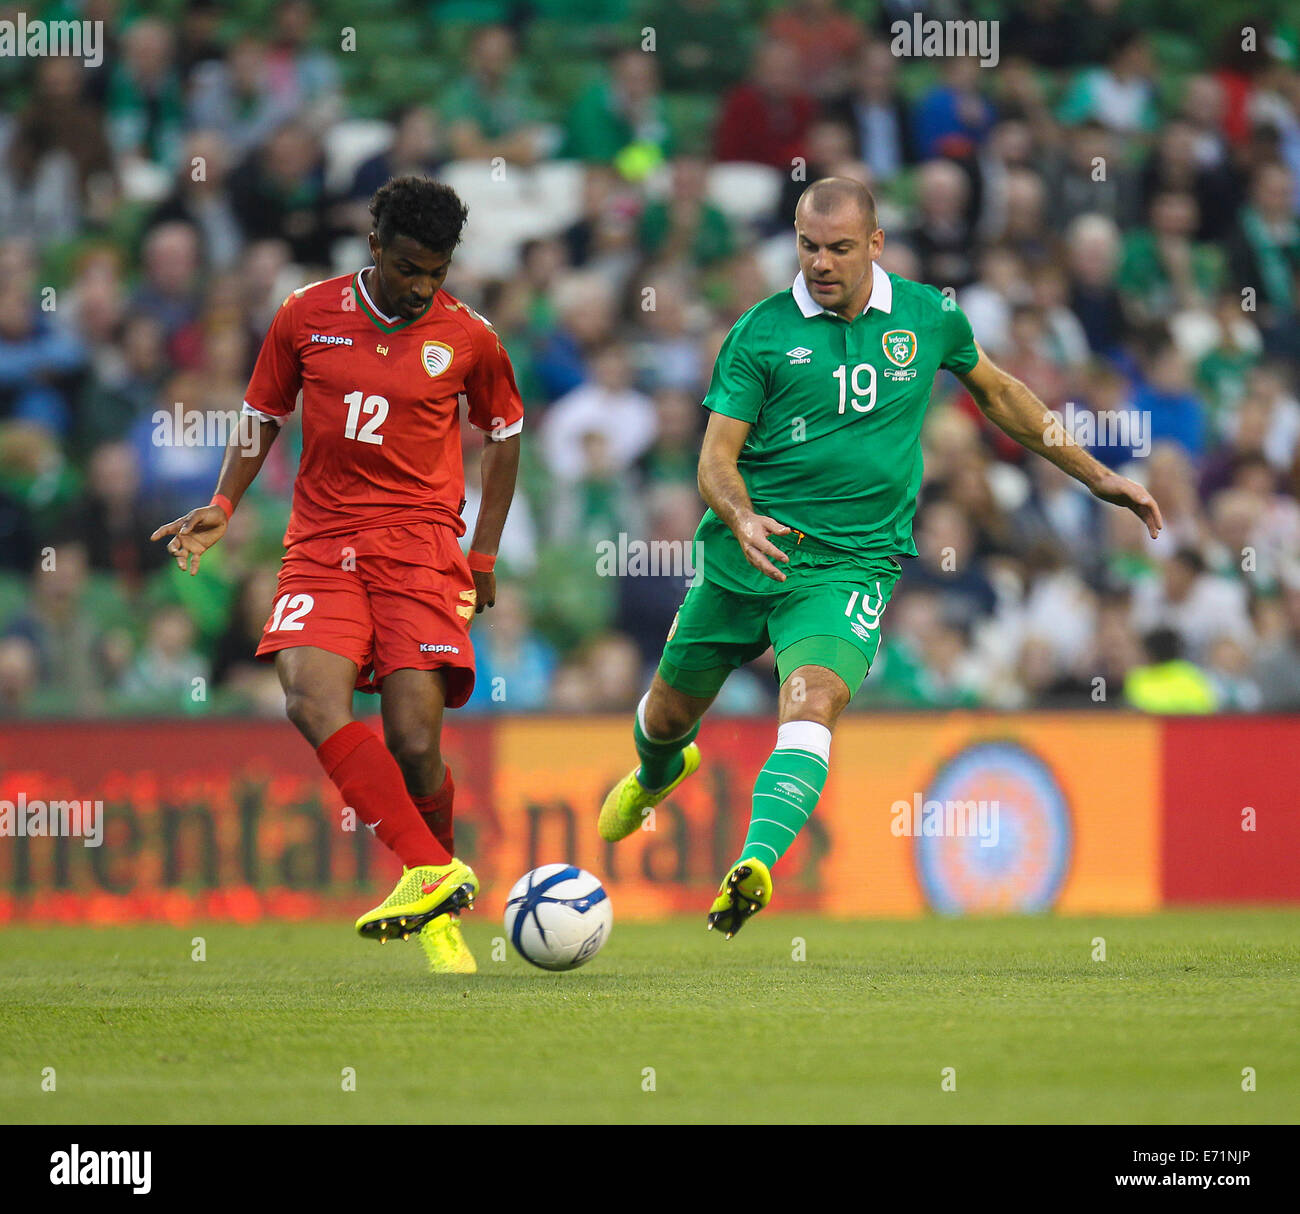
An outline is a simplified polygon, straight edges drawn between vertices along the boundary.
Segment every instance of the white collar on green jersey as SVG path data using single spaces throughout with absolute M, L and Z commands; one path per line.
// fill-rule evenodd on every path
M 862 314 L 874 307 L 886 313 L 892 312 L 892 282 L 887 274 L 877 262 L 872 262 L 873 283 L 871 292 Z M 805 318 L 811 318 L 823 313 L 835 314 L 815 302 L 811 296 L 801 271 L 795 278 L 792 289 L 794 299 Z

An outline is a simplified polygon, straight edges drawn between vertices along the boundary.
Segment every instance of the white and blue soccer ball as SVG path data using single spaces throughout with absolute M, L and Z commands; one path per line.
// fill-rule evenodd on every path
M 524 959 L 541 968 L 556 971 L 570 970 L 585 964 L 602 948 L 612 929 L 612 905 L 599 879 L 576 866 L 558 863 L 540 866 L 521 877 L 510 891 L 505 909 L 504 926 L 515 949 Z

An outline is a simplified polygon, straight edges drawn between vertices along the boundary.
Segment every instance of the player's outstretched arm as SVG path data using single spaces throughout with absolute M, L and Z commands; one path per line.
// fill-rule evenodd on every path
M 702 446 L 698 470 L 698 486 L 704 500 L 735 535 L 747 560 L 767 576 L 779 582 L 786 580 L 786 574 L 774 566 L 773 561 L 788 562 L 789 556 L 771 543 L 767 536 L 789 534 L 790 528 L 769 517 L 756 514 L 736 462 L 750 430 L 750 423 L 713 411 L 710 416 Z
M 501 536 L 514 495 L 520 456 L 520 433 L 498 440 L 490 437 L 485 441 L 481 457 L 482 498 L 471 546 L 471 551 L 491 556 L 497 555 Z M 496 586 L 494 571 L 473 570 L 476 595 L 476 614 L 494 605 Z
M 260 421 L 247 414 L 240 414 L 240 424 L 235 427 L 228 441 L 214 496 L 225 496 L 234 508 L 261 468 L 280 427 L 273 421 Z M 218 505 L 210 504 L 190 511 L 184 516 L 158 528 L 150 537 L 153 542 L 169 535 L 168 551 L 175 556 L 178 566 L 192 575 L 197 574 L 202 554 L 224 535 L 228 521 L 225 511 Z
M 1083 484 L 1099 499 L 1131 510 L 1141 518 L 1153 539 L 1163 527 L 1163 519 L 1157 502 L 1145 488 L 1107 468 L 1079 445 L 1040 399 L 1020 381 L 994 365 L 981 348 L 976 366 L 959 376 L 984 414 L 997 426 L 1026 448 L 1046 458 Z

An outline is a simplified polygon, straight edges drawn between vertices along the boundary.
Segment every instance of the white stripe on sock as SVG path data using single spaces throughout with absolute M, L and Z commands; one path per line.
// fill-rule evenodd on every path
M 821 758 L 824 763 L 829 764 L 831 733 L 829 729 L 817 722 L 800 720 L 783 723 L 779 726 L 775 750 L 794 749 L 806 751 Z
M 799 811 L 803 816 L 806 822 L 810 815 L 810 811 L 804 809 L 796 803 L 776 794 L 758 793 L 753 794 L 755 799 L 762 797 L 771 799 L 775 799 Z
M 783 823 L 770 819 L 753 819 L 754 822 L 766 822 L 770 824 L 777 825 L 791 833 L 792 837 L 797 837 L 797 832 Z

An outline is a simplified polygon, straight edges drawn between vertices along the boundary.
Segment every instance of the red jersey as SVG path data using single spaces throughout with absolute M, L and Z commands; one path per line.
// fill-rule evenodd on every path
M 286 547 L 305 539 L 414 522 L 436 522 L 463 534 L 464 478 L 458 417 L 459 400 L 466 397 L 470 422 L 499 440 L 522 429 L 523 409 L 508 356 L 488 321 L 444 290 L 437 291 L 425 312 L 410 322 L 380 314 L 357 274 L 316 282 L 293 292 L 279 308 L 260 351 L 244 401 L 245 411 L 280 420 L 292 413 L 301 390 L 303 449 L 294 487 L 292 513 L 284 539 Z

